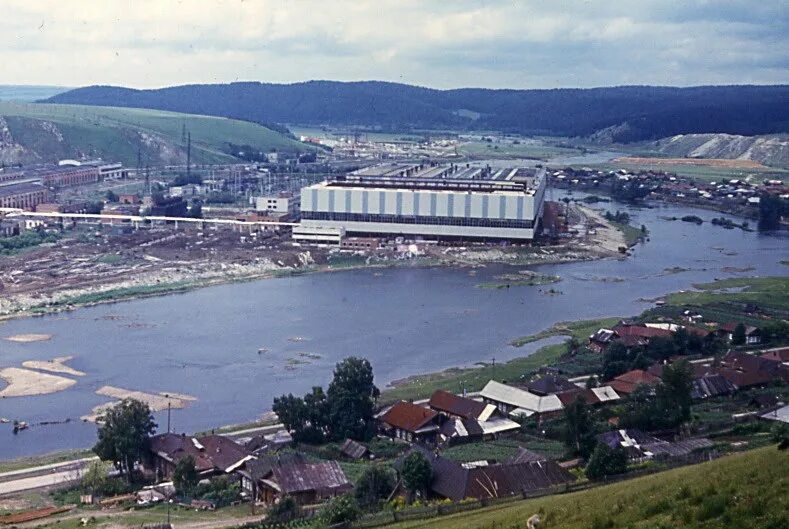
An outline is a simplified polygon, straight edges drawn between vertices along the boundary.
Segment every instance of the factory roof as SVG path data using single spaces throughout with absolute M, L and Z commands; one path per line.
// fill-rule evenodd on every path
M 2 184 L 0 184 L 0 196 L 9 196 L 32 192 L 45 190 L 46 188 L 34 179 L 32 180 L 28 180 L 21 182 L 16 181 Z

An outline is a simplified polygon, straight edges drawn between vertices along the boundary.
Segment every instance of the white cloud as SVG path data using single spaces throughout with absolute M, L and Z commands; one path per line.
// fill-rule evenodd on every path
M 779 3 L 754 5 L 747 0 L 683 2 L 662 0 L 521 2 L 460 0 L 451 2 L 428 2 L 413 0 L 290 0 L 165 0 L 121 1 L 3 0 L 0 4 L 0 84 L 115 84 L 139 87 L 152 87 L 193 82 L 227 82 L 241 79 L 274 82 L 291 82 L 312 79 L 381 79 L 440 87 L 470 86 L 509 87 L 595 86 L 634 83 L 645 84 L 762 83 L 789 82 L 789 13 Z

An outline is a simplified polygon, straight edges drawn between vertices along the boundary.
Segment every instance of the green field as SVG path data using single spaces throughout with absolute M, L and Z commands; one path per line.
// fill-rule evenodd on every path
M 789 310 L 789 277 L 766 277 L 762 278 L 731 278 L 709 283 L 697 284 L 693 285 L 696 291 L 687 291 L 670 294 L 666 299 L 667 304 L 675 306 L 686 305 L 707 305 L 727 303 L 753 303 L 782 310 Z
M 5 118 L 14 140 L 36 153 L 46 160 L 76 156 L 81 153 L 117 160 L 131 166 L 136 166 L 138 149 L 142 149 L 144 162 L 153 165 L 178 162 L 185 159 L 186 146 L 182 139 L 183 127 L 192 135 L 192 161 L 196 164 L 237 162 L 228 152 L 228 144 L 249 145 L 268 153 L 273 149 L 290 152 L 306 151 L 312 148 L 256 123 L 223 118 L 162 111 L 157 110 L 108 107 L 0 102 L 0 116 Z M 46 123 L 52 123 L 57 130 L 53 133 Z
M 677 175 L 709 182 L 713 181 L 718 182 L 727 181 L 733 179 L 744 179 L 750 176 L 752 179 L 761 180 L 766 178 L 785 179 L 789 178 L 789 170 L 775 167 L 766 167 L 749 169 L 720 167 L 700 165 L 663 164 L 645 164 L 622 163 L 613 161 L 605 164 L 574 164 L 573 167 L 578 168 L 585 167 L 603 171 L 615 171 L 621 169 L 632 171 L 649 170 L 673 173 Z M 656 156 L 653 152 L 647 156 Z
M 520 144 L 477 141 L 466 142 L 459 146 L 458 150 L 460 154 L 472 157 L 497 158 L 523 158 L 539 160 L 548 160 L 555 157 L 580 155 L 583 150 L 567 147 L 555 146 L 541 141 L 523 140 Z
M 556 495 L 427 520 L 415 520 L 387 526 L 393 529 L 523 529 L 529 516 L 539 514 L 544 522 L 539 527 L 554 529 L 589 529 L 622 528 L 645 529 L 693 528 L 710 529 L 749 528 L 776 529 L 789 527 L 789 451 L 779 451 L 773 446 L 729 456 L 707 463 L 685 467 L 571 494 Z

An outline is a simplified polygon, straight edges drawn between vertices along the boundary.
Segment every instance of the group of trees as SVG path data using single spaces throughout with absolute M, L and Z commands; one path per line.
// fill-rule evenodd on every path
M 648 195 L 652 191 L 651 187 L 642 184 L 635 180 L 615 180 L 611 189 L 611 194 L 614 199 L 621 202 L 632 203 L 640 201 Z
M 687 361 L 679 361 L 669 365 L 664 366 L 661 381 L 656 387 L 642 385 L 626 399 L 620 411 L 620 425 L 625 428 L 636 428 L 644 430 L 651 430 L 677 427 L 691 418 L 692 371 Z M 620 461 L 623 456 L 607 447 L 603 448 L 597 441 L 598 428 L 595 414 L 591 408 L 583 399 L 579 398 L 564 408 L 564 442 L 569 452 L 576 456 L 588 459 L 592 474 L 587 468 L 587 475 L 592 479 L 597 479 L 592 475 L 601 476 L 617 473 L 608 467 L 624 470 L 626 464 Z
M 380 393 L 373 381 L 373 370 L 368 360 L 355 357 L 349 357 L 338 363 L 335 368 L 332 381 L 325 393 L 322 387 L 316 386 L 302 398 L 292 394 L 284 395 L 274 399 L 273 409 L 287 429 L 291 431 L 295 441 L 313 443 L 350 438 L 357 440 L 369 440 L 374 432 L 374 416 L 375 403 Z
M 691 396 L 693 375 L 689 364 L 685 361 L 680 361 L 664 367 L 660 383 L 654 388 L 647 386 L 638 387 L 626 400 L 620 419 L 620 425 L 627 428 L 635 428 L 646 430 L 673 428 L 691 419 Z
M 762 231 L 778 230 L 781 226 L 781 221 L 782 217 L 789 217 L 789 200 L 781 198 L 775 195 L 764 193 L 760 198 L 759 206 L 758 229 Z
M 618 210 L 614 214 L 610 211 L 606 211 L 604 215 L 605 219 L 610 221 L 615 222 L 622 224 L 628 224 L 630 220 L 630 216 L 627 212 L 623 212 Z
M 695 354 L 714 355 L 720 353 L 724 345 L 723 341 L 712 333 L 705 337 L 689 332 L 685 328 L 680 328 L 669 337 L 652 337 L 646 345 L 637 347 L 628 347 L 616 340 L 608 346 L 603 354 L 602 380 L 609 380 L 632 369 L 645 369 L 654 363 L 662 361 L 672 357 Z

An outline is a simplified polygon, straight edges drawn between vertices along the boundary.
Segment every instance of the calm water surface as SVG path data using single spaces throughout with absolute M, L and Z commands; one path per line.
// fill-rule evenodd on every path
M 607 204 L 630 212 L 635 223 L 649 226 L 651 241 L 638 247 L 629 259 L 534 267 L 540 272 L 560 275 L 564 280 L 552 286 L 564 294 L 547 296 L 541 287 L 521 287 L 497 290 L 480 289 L 476 285 L 510 269 L 494 265 L 472 273 L 467 269 L 399 269 L 329 273 L 212 287 L 183 294 L 80 309 L 66 314 L 15 320 L 0 324 L 0 336 L 28 333 L 53 334 L 51 341 L 25 344 L 0 341 L 0 367 L 19 366 L 25 360 L 74 355 L 71 366 L 88 374 L 70 389 L 53 395 L 0 399 L 0 416 L 35 423 L 73 419 L 68 425 L 36 426 L 14 437 L 10 425 L 0 425 L 0 459 L 93 445 L 96 427 L 79 421 L 79 417 L 107 399 L 94 393 L 103 384 L 150 392 L 171 391 L 196 396 L 199 400 L 187 409 L 173 411 L 173 428 L 178 431 L 194 431 L 253 419 L 271 407 L 272 398 L 284 392 L 302 393 L 314 384 L 328 384 L 334 363 L 351 354 L 371 359 L 379 386 L 407 375 L 528 354 L 543 344 L 516 349 L 507 345 L 510 339 L 539 331 L 563 320 L 637 314 L 651 305 L 645 299 L 692 287 L 692 283 L 740 275 L 782 275 L 788 271 L 779 261 L 789 258 L 787 238 L 658 219 L 662 216 L 698 215 L 707 220 L 720 214 L 683 208 L 634 209 Z M 740 273 L 723 271 L 724 267 L 755 269 Z M 691 269 L 680 273 L 666 273 L 671 266 Z M 624 278 L 622 282 L 602 282 L 602 278 Z M 167 421 L 163 413 L 156 416 L 162 426 Z M 303 357 L 304 353 L 321 356 L 316 360 Z M 310 362 L 293 366 L 293 360 Z

